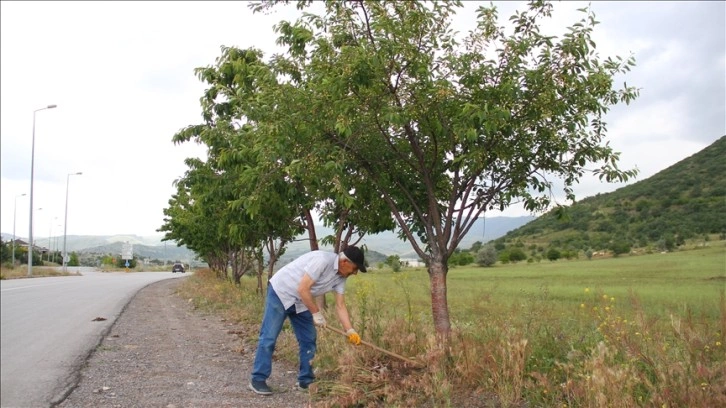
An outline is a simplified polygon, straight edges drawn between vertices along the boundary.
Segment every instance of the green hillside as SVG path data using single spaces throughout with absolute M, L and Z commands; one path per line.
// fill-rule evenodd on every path
M 520 228 L 511 231 L 494 242 L 498 250 L 518 248 L 530 258 L 546 258 L 551 250 L 554 257 L 558 251 L 561 257 L 609 253 L 617 255 L 623 253 L 672 250 L 690 240 L 726 239 L 726 135 L 705 149 L 648 178 L 610 193 L 589 197 L 568 207 L 561 218 L 555 209 Z

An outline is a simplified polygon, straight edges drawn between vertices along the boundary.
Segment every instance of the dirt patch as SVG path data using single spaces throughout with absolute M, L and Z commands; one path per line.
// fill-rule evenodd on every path
M 114 324 L 109 333 L 82 368 L 78 385 L 57 407 L 163 407 L 167 408 L 192 407 L 312 407 L 310 395 L 293 389 L 296 382 L 297 369 L 279 361 L 274 362 L 272 377 L 267 381 L 276 393 L 267 397 L 255 395 L 247 387 L 254 354 L 253 342 L 243 342 L 240 336 L 244 329 L 214 316 L 193 309 L 192 305 L 179 297 L 174 289 L 183 279 L 168 279 L 146 287 L 135 296 Z

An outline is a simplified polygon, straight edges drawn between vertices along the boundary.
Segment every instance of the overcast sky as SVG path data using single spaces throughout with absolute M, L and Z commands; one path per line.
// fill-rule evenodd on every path
M 68 187 L 68 235 L 154 235 L 163 222 L 163 210 L 174 192 L 173 181 L 184 174 L 186 157 L 204 157 L 204 149 L 192 143 L 174 147 L 171 136 L 183 127 L 201 122 L 199 99 L 205 86 L 193 75 L 194 68 L 213 64 L 222 46 L 258 47 L 268 56 L 277 50 L 272 25 L 282 19 L 294 20 L 295 7 L 281 8 L 271 15 L 252 14 L 245 2 L 37 2 L 1 1 L 0 6 L 1 118 L 0 122 L 1 232 L 19 236 L 29 236 L 29 198 L 30 182 L 33 111 L 55 103 L 58 108 L 39 111 L 35 117 L 35 151 L 34 208 L 34 238 L 63 235 L 66 193 Z M 593 34 L 600 56 L 635 56 L 637 65 L 626 77 L 617 79 L 642 88 L 640 97 L 629 106 L 618 106 L 607 116 L 609 141 L 621 155 L 620 168 L 638 167 L 640 181 L 707 147 L 726 132 L 726 2 L 602 2 L 591 3 L 600 23 Z M 543 28 L 556 35 L 580 18 L 576 8 L 588 6 L 586 2 L 556 2 L 553 17 Z M 622 187 L 588 178 L 575 189 L 579 199 Z M 464 33 L 474 25 L 476 2 L 465 2 L 467 11 L 458 14 L 454 28 Z M 506 24 L 514 9 L 525 7 L 524 2 L 494 2 L 499 7 L 501 24 Z M 523 211 L 514 209 L 498 215 L 527 215 Z

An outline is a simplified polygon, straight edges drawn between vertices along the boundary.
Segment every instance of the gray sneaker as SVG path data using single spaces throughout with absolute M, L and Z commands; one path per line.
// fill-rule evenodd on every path
M 249 389 L 256 393 L 256 394 L 263 395 L 271 395 L 272 391 L 266 383 L 265 381 L 259 381 L 251 380 L 249 384 Z

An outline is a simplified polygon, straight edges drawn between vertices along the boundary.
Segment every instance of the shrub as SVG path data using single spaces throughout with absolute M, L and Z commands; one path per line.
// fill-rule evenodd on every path
M 120 257 L 116 259 L 116 267 L 123 268 L 127 267 L 126 266 L 126 260 L 122 259 Z M 132 269 L 136 267 L 137 263 L 137 259 L 135 256 L 133 259 L 129 260 L 129 265 L 128 267 Z
M 517 247 L 513 248 L 511 248 L 509 252 L 509 260 L 514 263 L 525 260 L 527 259 L 527 255 L 525 253 L 521 248 Z
M 559 250 L 555 248 L 550 248 L 547 252 L 547 259 L 551 261 L 555 261 L 559 259 L 561 256 L 561 254 Z
M 497 256 L 496 249 L 490 245 L 486 245 L 480 249 L 477 253 L 477 257 L 476 261 L 479 266 L 489 267 L 494 265 L 497 260 Z
M 466 251 L 458 251 L 460 252 L 455 252 L 449 260 L 449 265 L 455 265 L 464 266 L 470 264 L 474 262 L 474 256 L 470 252 Z
M 616 256 L 629 253 L 631 249 L 631 247 L 629 243 L 625 241 L 616 241 L 618 242 L 614 242 L 609 249 L 613 252 L 614 256 Z
M 397 255 L 392 255 L 387 258 L 385 263 L 391 267 L 394 272 L 399 272 L 401 269 L 401 264 L 400 257 Z

